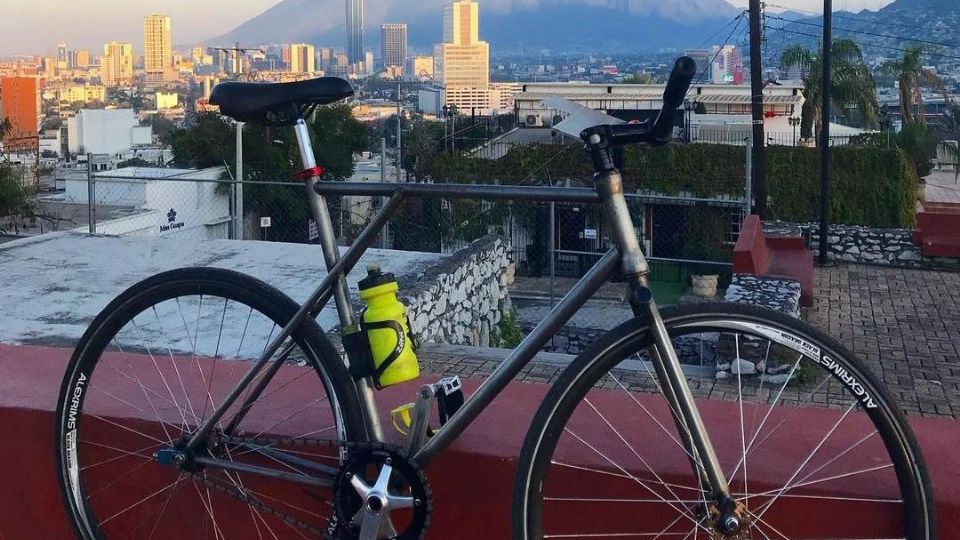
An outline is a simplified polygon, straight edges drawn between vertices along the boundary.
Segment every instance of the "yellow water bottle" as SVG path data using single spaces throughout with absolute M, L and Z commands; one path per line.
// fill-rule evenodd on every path
M 419 364 L 413 348 L 405 307 L 397 298 L 398 285 L 393 274 L 381 272 L 379 266 L 371 265 L 368 269 L 368 275 L 359 282 L 359 295 L 366 305 L 361 317 L 361 328 L 366 332 L 373 358 L 377 385 L 380 388 L 393 385 L 414 379 L 419 376 Z

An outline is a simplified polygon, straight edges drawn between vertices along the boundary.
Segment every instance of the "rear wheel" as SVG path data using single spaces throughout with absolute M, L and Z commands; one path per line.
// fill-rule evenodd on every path
M 514 539 L 530 540 L 547 538 L 780 539 L 934 539 L 934 514 L 924 462 L 906 420 L 886 391 L 854 356 L 834 340 L 798 320 L 777 313 L 741 305 L 710 304 L 667 309 L 662 312 L 671 339 L 684 365 L 707 431 L 740 512 L 739 532 L 721 532 L 716 505 L 694 470 L 702 471 L 697 456 L 684 442 L 645 350 L 653 343 L 646 327 L 635 321 L 619 326 L 568 366 L 541 406 L 526 437 L 516 480 L 514 507 Z M 715 377 L 718 366 L 725 375 Z
M 57 454 L 61 488 L 78 536 L 85 539 L 172 538 L 315 538 L 327 529 L 332 512 L 332 489 L 198 463 L 194 459 L 213 459 L 275 471 L 294 479 L 329 477 L 331 481 L 345 454 L 338 441 L 365 441 L 363 418 L 355 389 L 338 354 L 313 320 L 307 320 L 293 333 L 290 354 L 273 374 L 265 368 L 218 421 L 214 429 L 186 465 L 176 462 L 185 442 L 212 413 L 299 308 L 293 300 L 258 280 L 224 269 L 192 268 L 172 271 L 149 278 L 120 295 L 96 318 L 77 346 L 62 385 L 57 414 Z M 259 381 L 269 381 L 244 412 L 240 406 Z

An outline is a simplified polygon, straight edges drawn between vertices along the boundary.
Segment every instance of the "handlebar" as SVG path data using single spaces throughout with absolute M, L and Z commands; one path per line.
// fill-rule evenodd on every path
M 681 106 L 697 70 L 696 62 L 690 56 L 682 56 L 676 60 L 663 95 L 663 106 L 651 130 L 651 135 L 655 142 L 662 143 L 668 142 L 672 133 L 674 112 Z
M 654 145 L 662 145 L 669 142 L 673 128 L 675 110 L 681 106 L 697 70 L 696 62 L 688 56 L 683 56 L 677 59 L 669 78 L 663 96 L 663 105 L 654 122 L 647 121 L 639 124 L 600 125 L 585 129 L 581 134 L 581 139 L 590 146 L 603 148 L 636 143 L 646 143 Z

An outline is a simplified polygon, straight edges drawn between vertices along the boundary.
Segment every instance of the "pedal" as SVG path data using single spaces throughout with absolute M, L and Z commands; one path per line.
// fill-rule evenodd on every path
M 413 412 L 416 406 L 416 403 L 407 403 L 391 410 L 391 417 L 393 426 L 396 431 L 405 436 L 409 436 L 409 431 L 413 422 Z
M 438 404 L 438 408 L 440 424 L 442 426 L 461 408 L 465 400 L 462 388 L 461 379 L 457 376 L 440 379 L 434 386 L 436 396 Z

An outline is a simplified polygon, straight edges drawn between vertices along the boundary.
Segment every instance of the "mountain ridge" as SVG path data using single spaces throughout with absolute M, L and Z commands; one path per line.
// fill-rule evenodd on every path
M 722 0 L 630 0 L 628 13 L 591 0 L 502 0 L 482 3 L 480 13 L 480 38 L 491 43 L 492 48 L 503 51 L 526 47 L 569 48 L 604 48 L 650 49 L 691 47 L 729 22 L 741 10 Z M 238 41 L 246 45 L 277 43 L 306 42 L 324 46 L 340 46 L 344 43 L 343 0 L 284 0 L 227 33 L 208 40 L 210 44 L 228 44 Z M 368 49 L 379 50 L 379 25 L 383 22 L 407 22 L 410 47 L 427 48 L 442 40 L 442 7 L 448 0 L 423 0 L 415 6 L 404 0 L 387 0 L 367 7 L 364 37 Z M 312 12 L 316 17 L 304 16 Z

